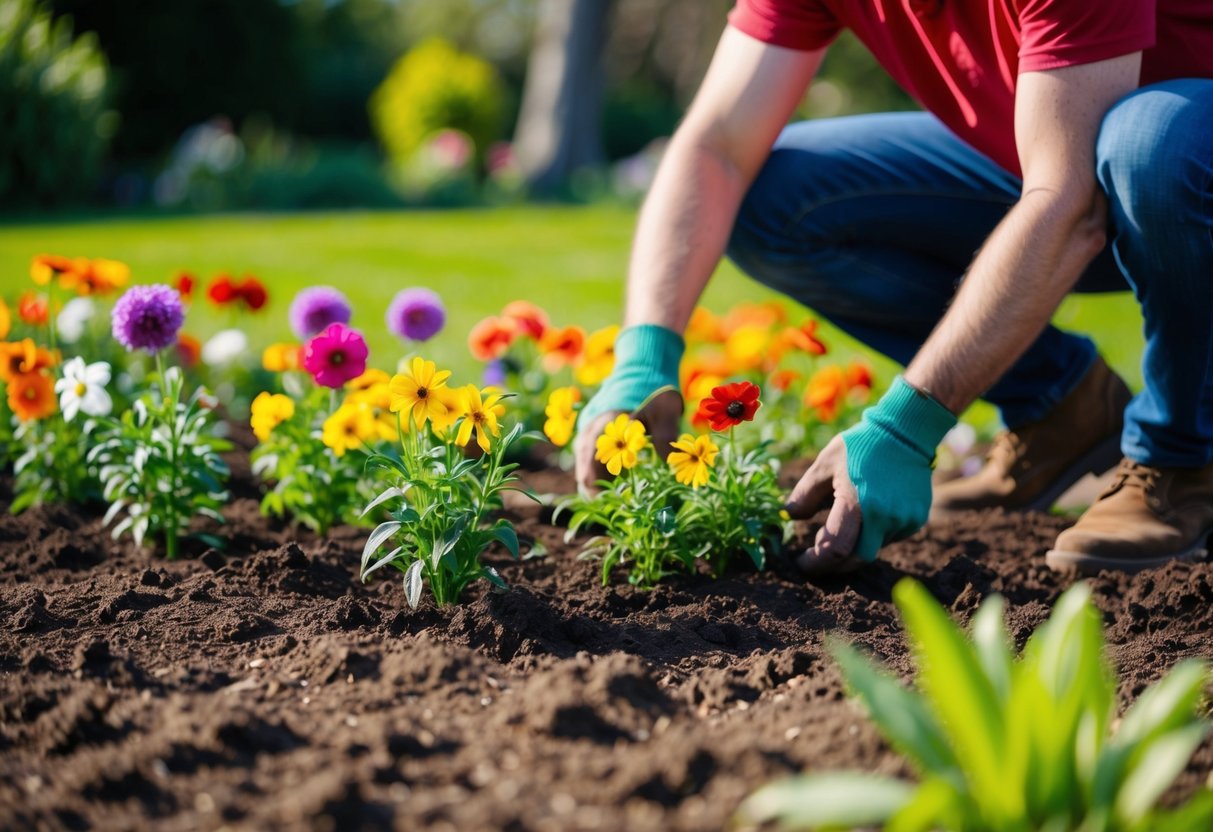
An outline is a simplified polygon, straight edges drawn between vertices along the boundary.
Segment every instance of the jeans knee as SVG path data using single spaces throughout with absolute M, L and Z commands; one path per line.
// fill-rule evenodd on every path
M 1192 212 L 1198 211 L 1208 197 L 1213 167 L 1207 148 L 1209 130 L 1213 129 L 1213 109 L 1195 103 L 1181 81 L 1142 89 L 1126 97 L 1112 107 L 1103 120 L 1096 142 L 1096 169 L 1098 181 L 1108 197 L 1113 220 L 1119 225 L 1142 230 L 1180 222 Z

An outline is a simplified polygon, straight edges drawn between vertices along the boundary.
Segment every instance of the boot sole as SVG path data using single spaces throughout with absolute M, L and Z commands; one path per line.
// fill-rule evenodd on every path
M 1009 511 L 1048 511 L 1057 500 L 1086 475 L 1100 476 L 1110 470 L 1118 464 L 1122 456 L 1120 448 L 1120 435 L 1116 434 L 1105 439 L 1061 472 L 1055 480 L 1030 502 L 1021 506 L 1001 506 Z M 934 523 L 950 520 L 972 511 L 983 510 L 978 508 L 931 508 L 929 522 Z
M 1048 551 L 1045 558 L 1048 568 L 1058 572 L 1076 572 L 1085 576 L 1091 576 L 1102 570 L 1110 570 L 1130 574 L 1135 574 L 1148 569 L 1157 568 L 1174 561 L 1189 562 L 1208 560 L 1207 534 L 1200 538 L 1196 544 L 1184 551 L 1169 555 L 1128 558 L 1101 557 L 1086 553 L 1057 550 Z

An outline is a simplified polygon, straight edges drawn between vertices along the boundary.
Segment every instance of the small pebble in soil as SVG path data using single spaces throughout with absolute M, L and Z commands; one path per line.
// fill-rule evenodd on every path
M 265 660 L 262 658 L 258 658 L 252 660 L 248 662 L 248 667 L 251 669 L 255 669 L 259 668 L 265 664 Z
M 784 737 L 786 741 L 792 741 L 801 734 L 801 727 L 794 726 L 785 730 Z

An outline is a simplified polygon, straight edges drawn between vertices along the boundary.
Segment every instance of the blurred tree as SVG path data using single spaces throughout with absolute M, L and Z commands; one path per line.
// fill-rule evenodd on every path
M 100 164 L 116 123 L 116 114 L 108 110 L 109 76 L 106 60 L 91 33 L 73 37 L 71 21 L 61 17 L 54 20 L 44 5 L 28 0 L 3 0 L 0 4 L 0 125 L 0 203 L 7 207 L 60 204 L 89 195 L 97 181 Z
M 115 140 L 115 152 L 122 156 L 146 156 L 162 152 L 188 127 L 221 113 L 238 122 L 251 113 L 265 113 L 279 123 L 292 124 L 299 107 L 303 73 L 296 45 L 298 32 L 295 14 L 276 0 L 122 0 L 52 0 L 56 13 L 71 14 L 79 30 L 96 32 L 112 64 L 117 88 L 116 103 L 124 118 Z
M 579 169 L 599 166 L 602 162 L 601 119 L 603 78 L 601 56 L 606 34 L 606 20 L 614 0 L 543 0 L 531 52 L 514 144 L 515 156 L 532 191 L 540 194 L 557 192 Z

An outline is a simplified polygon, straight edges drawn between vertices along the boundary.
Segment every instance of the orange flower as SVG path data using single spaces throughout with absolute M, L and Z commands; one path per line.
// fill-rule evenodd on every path
M 539 347 L 544 356 L 544 365 L 548 372 L 555 372 L 561 368 L 576 363 L 584 347 L 586 335 L 584 330 L 576 325 L 562 328 L 548 328 L 540 338 Z
M 815 410 L 819 419 L 824 422 L 831 422 L 838 414 L 838 410 L 848 389 L 846 374 L 839 366 L 831 365 L 822 368 L 810 377 L 803 399 L 805 406 Z
M 67 257 L 55 255 L 37 255 L 31 260 L 30 275 L 34 283 L 40 286 L 47 286 L 60 275 L 73 270 L 73 261 Z
M 818 323 L 815 319 L 807 319 L 798 327 L 790 327 L 783 330 L 780 335 L 780 339 L 785 345 L 813 355 L 824 355 L 827 351 L 825 344 L 815 335 Z
M 8 403 L 12 411 L 23 421 L 30 421 L 44 418 L 56 412 L 57 405 L 54 389 L 54 383 L 50 376 L 41 372 L 33 372 L 19 375 L 8 381 Z
M 791 370 L 780 370 L 771 375 L 769 382 L 770 385 L 781 393 L 785 392 L 800 378 L 800 374 Z
M 77 258 L 73 263 L 72 269 L 61 276 L 60 284 L 63 288 L 76 291 L 80 295 L 103 294 L 116 290 L 126 284 L 130 277 L 129 265 L 119 261 L 100 258 L 96 259 Z
M 201 342 L 195 337 L 185 333 L 179 333 L 176 347 L 177 353 L 182 366 L 186 368 L 192 368 L 198 365 L 201 357 Z
M 11 328 L 12 319 L 10 310 L 6 302 L 0 297 L 0 340 L 7 338 Z
M 512 318 L 490 316 L 475 324 L 468 335 L 468 345 L 472 355 L 479 361 L 490 361 L 501 357 L 509 347 L 518 333 L 518 326 Z
M 692 314 L 686 330 L 686 340 L 688 344 L 695 343 L 722 343 L 725 339 L 725 334 L 722 322 L 719 317 L 704 307 L 696 307 Z
M 729 311 L 725 317 L 724 325 L 726 333 L 731 333 L 743 326 L 752 326 L 769 329 L 786 321 L 787 315 L 782 305 L 777 302 L 772 301 L 756 304 L 739 304 Z
M 58 356 L 45 348 L 37 347 L 31 337 L 18 342 L 0 342 L 0 379 L 10 383 L 19 376 L 40 372 L 56 365 Z
M 851 388 L 864 388 L 870 391 L 873 381 L 871 369 L 865 364 L 858 362 L 853 362 L 847 368 L 846 373 L 848 386 Z
M 18 315 L 25 322 L 29 324 L 39 326 L 47 324 L 49 317 L 49 307 L 47 298 L 28 290 L 20 298 L 18 304 Z
M 527 301 L 517 300 L 506 305 L 502 312 L 502 317 L 514 322 L 518 329 L 520 334 L 528 336 L 537 341 L 541 339 L 549 324 L 548 316 L 542 309 Z

